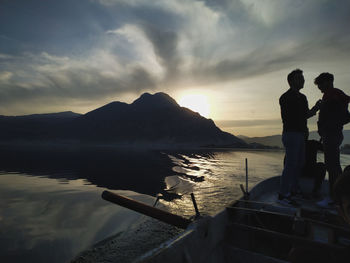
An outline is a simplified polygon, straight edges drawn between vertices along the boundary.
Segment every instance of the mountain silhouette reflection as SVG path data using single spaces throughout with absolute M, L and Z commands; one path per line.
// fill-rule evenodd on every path
M 133 150 L 119 150 L 107 147 L 47 147 L 6 147 L 2 146 L 0 149 L 0 171 L 26 174 L 32 176 L 41 176 L 58 179 L 61 183 L 67 180 L 85 179 L 90 183 L 97 186 L 117 190 L 129 190 L 154 196 L 161 191 L 165 187 L 164 178 L 173 174 L 171 161 L 166 154 L 159 151 Z

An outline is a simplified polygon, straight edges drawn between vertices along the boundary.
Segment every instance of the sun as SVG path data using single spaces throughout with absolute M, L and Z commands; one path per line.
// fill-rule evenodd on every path
M 210 113 L 210 105 L 208 101 L 208 97 L 206 95 L 200 94 L 189 94 L 182 96 L 178 101 L 179 105 L 190 109 L 193 111 L 197 112 L 204 117 L 208 118 Z

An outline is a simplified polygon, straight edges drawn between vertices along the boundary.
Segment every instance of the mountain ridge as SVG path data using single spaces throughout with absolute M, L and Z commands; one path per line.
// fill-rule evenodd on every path
M 220 130 L 211 119 L 207 119 L 199 114 L 179 105 L 174 99 L 167 94 L 162 92 L 153 94 L 145 93 L 130 104 L 117 101 L 112 102 L 84 114 L 79 114 L 67 111 L 60 113 L 36 115 L 25 115 L 30 117 L 16 116 L 0 117 L 0 125 L 7 128 L 0 130 L 0 141 L 33 140 L 45 140 L 50 141 L 69 140 L 84 143 L 101 143 L 160 144 L 178 144 L 196 146 L 219 146 L 248 147 L 244 141 L 229 133 Z
M 250 137 L 242 135 L 237 135 L 238 138 L 240 138 L 249 144 L 254 143 L 256 143 L 272 147 L 275 147 L 284 148 L 282 142 L 282 135 L 280 134 L 273 135 L 258 137 Z M 350 144 L 350 130 L 343 130 L 344 139 L 343 140 L 342 145 L 349 144 Z M 318 135 L 317 131 L 313 131 L 309 132 L 309 139 L 312 140 L 319 140 L 320 136 Z

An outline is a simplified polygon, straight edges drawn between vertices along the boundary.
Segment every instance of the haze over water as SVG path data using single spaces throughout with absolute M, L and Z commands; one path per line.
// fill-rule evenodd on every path
M 134 212 L 106 202 L 100 196 L 103 190 L 108 189 L 153 205 L 155 195 L 165 188 L 176 186 L 178 193 L 183 194 L 182 198 L 169 201 L 161 200 L 160 208 L 167 209 L 174 213 L 187 217 L 194 216 L 194 209 L 190 199 L 190 191 L 195 194 L 199 210 L 203 214 L 214 214 L 242 195 L 238 185 L 245 182 L 245 158 L 248 158 L 249 187 L 251 187 L 263 179 L 280 174 L 282 170 L 283 151 L 258 151 L 222 150 L 189 152 L 147 152 L 137 151 L 122 152 L 109 149 L 59 150 L 23 151 L 2 151 L 0 170 L 0 262 L 67 262 L 82 251 L 100 241 L 117 234 L 124 235 L 143 224 L 147 218 Z M 350 156 L 342 154 L 341 159 L 343 167 L 350 163 Z M 163 234 L 149 232 L 150 236 Z

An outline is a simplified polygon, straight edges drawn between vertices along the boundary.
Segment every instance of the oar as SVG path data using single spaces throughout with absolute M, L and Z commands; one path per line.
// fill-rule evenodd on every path
M 168 212 L 148 205 L 129 198 L 106 190 L 102 194 L 103 199 L 119 205 L 132 210 L 143 214 L 159 220 L 161 221 L 180 228 L 185 229 L 192 221 L 188 219 L 182 217 Z

